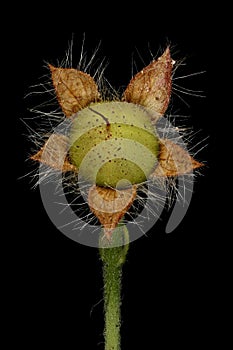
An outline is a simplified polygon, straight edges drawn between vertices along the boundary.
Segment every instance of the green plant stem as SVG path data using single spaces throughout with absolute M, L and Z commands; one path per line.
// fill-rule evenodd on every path
M 121 315 L 121 291 L 122 269 L 128 249 L 128 232 L 125 226 L 120 226 L 114 231 L 111 242 L 102 237 L 100 253 L 103 264 L 104 297 L 104 303 L 105 325 L 104 333 L 105 343 L 105 350 L 120 350 L 120 344 L 121 336 L 120 338 Z M 125 244 L 117 247 L 116 244 Z
M 105 315 L 105 328 L 104 332 L 105 340 L 105 350 L 120 350 L 120 334 L 121 314 L 120 310 L 121 298 L 121 286 L 122 266 L 117 266 L 117 267 L 113 264 L 104 263 L 103 269 L 104 289 L 104 299 L 105 303 L 104 307 Z M 114 247 L 112 250 L 112 254 L 114 254 Z

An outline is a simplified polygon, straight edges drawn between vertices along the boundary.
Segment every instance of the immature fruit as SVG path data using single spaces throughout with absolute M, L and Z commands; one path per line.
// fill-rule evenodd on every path
M 122 188 L 127 187 L 129 183 L 134 184 L 144 182 L 154 169 L 157 163 L 157 157 L 159 149 L 159 141 L 151 122 L 151 118 L 149 112 L 141 106 L 135 104 L 124 102 L 105 102 L 92 104 L 78 112 L 73 121 L 70 134 L 70 147 L 69 156 L 71 161 L 79 170 L 80 176 L 84 179 L 99 186 L 117 187 Z

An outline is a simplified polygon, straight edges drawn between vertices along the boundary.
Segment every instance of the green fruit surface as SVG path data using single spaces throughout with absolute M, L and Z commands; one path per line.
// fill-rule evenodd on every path
M 159 149 L 159 140 L 151 123 L 149 113 L 142 107 L 135 104 L 124 102 L 105 102 L 101 103 L 93 104 L 78 112 L 73 121 L 70 133 L 70 147 L 69 156 L 71 161 L 79 170 L 81 177 L 90 182 L 99 186 L 122 187 L 126 187 L 128 183 L 135 184 L 144 182 L 156 166 Z

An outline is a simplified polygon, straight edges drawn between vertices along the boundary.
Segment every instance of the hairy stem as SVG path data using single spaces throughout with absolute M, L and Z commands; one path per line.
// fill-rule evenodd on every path
M 110 263 L 110 264 L 105 263 L 103 269 L 104 287 L 105 289 L 104 294 L 105 306 L 104 304 L 105 314 L 105 329 L 104 333 L 105 339 L 105 350 L 119 350 L 120 348 L 120 313 L 121 291 L 121 283 L 122 267 L 120 266 L 116 267 Z
M 122 267 L 125 261 L 128 249 L 129 241 L 127 228 L 124 226 L 119 226 L 113 233 L 111 241 L 102 236 L 101 243 L 100 253 L 103 264 L 104 297 L 104 303 L 105 325 L 104 333 L 105 343 L 105 350 L 120 350 L 120 340 L 121 312 L 121 289 L 122 271 Z M 125 244 L 123 245 L 117 245 L 118 244 Z

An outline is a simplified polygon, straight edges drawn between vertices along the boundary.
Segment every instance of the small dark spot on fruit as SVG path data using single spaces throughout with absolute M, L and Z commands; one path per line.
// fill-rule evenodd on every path
M 118 125 L 118 127 L 121 127 L 121 125 Z
M 96 121 L 97 122 L 100 120 L 97 118 Z
M 121 148 L 120 146 L 117 150 L 117 151 L 121 150 Z
M 79 148 L 81 146 L 77 145 L 76 144 L 76 148 Z
M 109 163 L 111 163 L 111 160 L 109 160 Z

